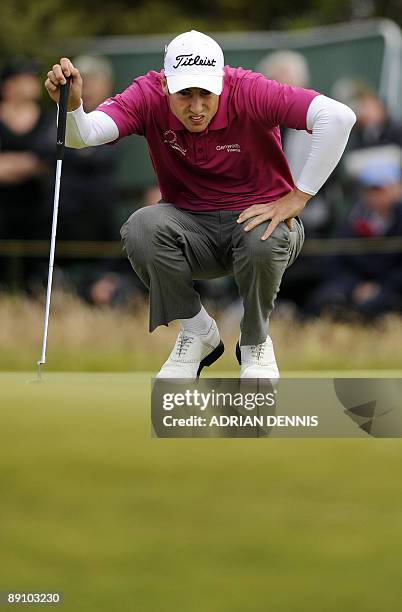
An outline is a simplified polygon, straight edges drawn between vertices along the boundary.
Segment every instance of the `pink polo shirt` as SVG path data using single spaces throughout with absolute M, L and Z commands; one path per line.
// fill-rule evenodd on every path
M 220 97 L 218 110 L 207 129 L 200 133 L 190 133 L 170 110 L 168 99 L 162 90 L 161 81 L 163 74 L 152 71 L 138 78 L 125 90 L 101 104 L 98 109 L 109 115 L 117 124 L 120 138 L 133 134 L 142 135 L 146 138 L 152 163 L 156 173 L 163 200 L 190 211 L 241 210 L 254 204 L 274 201 L 289 192 L 294 185 L 290 170 L 282 150 L 279 125 L 305 130 L 307 110 L 317 92 L 280 84 L 252 71 L 226 66 L 223 91 Z

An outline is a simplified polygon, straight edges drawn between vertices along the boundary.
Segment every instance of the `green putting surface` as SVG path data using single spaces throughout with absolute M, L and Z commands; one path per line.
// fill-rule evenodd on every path
M 36 373 L 0 373 L 1 515 L 0 590 L 63 591 L 65 611 L 215 612 L 308 611 L 376 612 L 399 609 L 402 596 L 400 577 L 400 551 L 402 544 L 401 500 L 402 441 L 394 440 L 197 439 L 163 440 L 150 437 L 150 374 L 104 373 L 44 373 L 44 384 L 26 384 Z

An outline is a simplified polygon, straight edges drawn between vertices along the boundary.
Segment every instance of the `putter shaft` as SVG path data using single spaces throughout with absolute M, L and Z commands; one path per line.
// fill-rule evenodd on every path
M 46 299 L 41 357 L 37 362 L 38 372 L 38 379 L 41 380 L 41 366 L 46 363 L 46 352 L 50 311 L 51 296 L 53 276 L 55 250 L 57 226 L 59 202 L 61 175 L 65 144 L 65 137 L 67 113 L 67 104 L 69 91 L 70 77 L 68 77 L 65 84 L 60 86 L 60 97 L 57 127 L 57 157 L 54 198 L 53 207 L 53 213 L 51 237 L 48 275 Z

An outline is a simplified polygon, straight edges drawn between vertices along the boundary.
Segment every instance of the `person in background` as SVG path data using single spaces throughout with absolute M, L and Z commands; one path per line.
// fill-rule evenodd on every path
M 45 239 L 50 233 L 50 224 L 47 220 L 50 202 L 49 178 L 55 156 L 55 112 L 45 113 L 40 106 L 41 90 L 38 64 L 30 59 L 16 58 L 4 64 L 0 72 L 0 240 L 26 240 Z M 0 261 L 0 283 L 6 287 L 10 287 L 31 290 L 39 270 L 39 261 L 34 259 L 23 260 L 19 278 L 10 278 L 7 261 L 3 257 Z
M 136 304 L 144 299 L 148 292 L 136 274 L 134 274 L 131 268 L 126 260 L 117 259 L 110 262 L 109 269 L 102 271 L 90 287 L 88 295 L 88 299 L 93 305 L 101 307 L 107 306 L 112 307 L 126 307 L 134 303 Z M 141 196 L 141 202 L 146 206 L 151 206 L 158 203 L 162 198 L 160 190 L 156 183 L 147 186 L 144 190 Z
M 154 184 L 150 185 L 145 189 L 141 200 L 146 206 L 155 204 L 159 202 L 162 198 L 160 190 L 157 184 Z
M 91 147 L 84 149 L 76 149 L 66 148 L 63 167 L 63 179 L 61 184 L 58 226 L 58 240 L 87 241 L 108 241 L 117 240 L 119 236 L 117 218 L 118 195 L 117 174 L 120 153 L 118 147 Z M 75 291 L 83 298 L 91 302 L 103 305 L 109 302 L 108 298 L 118 278 L 114 272 L 114 262 L 107 259 L 58 259 L 55 279 L 56 285 L 65 289 Z M 113 74 L 111 65 L 107 59 L 98 56 L 80 55 L 75 61 L 81 72 L 85 76 L 82 99 L 85 112 L 91 112 L 109 95 L 113 86 Z
M 357 122 L 346 149 L 341 169 L 342 173 L 344 197 L 345 201 L 352 202 L 356 198 L 359 175 L 365 166 L 372 160 L 378 160 L 380 157 L 392 165 L 402 163 L 402 123 L 390 117 L 384 101 L 364 83 L 358 82 L 343 83 L 341 79 L 341 83 L 335 85 L 339 92 L 344 91 L 343 99 L 347 99 L 356 114 Z
M 104 241 L 118 239 L 118 233 L 115 218 L 118 198 L 117 183 L 117 170 L 119 158 L 119 146 L 116 147 L 89 147 L 85 149 L 76 149 L 66 148 L 63 169 L 63 180 L 61 186 L 58 231 L 58 240 L 87 240 Z M 85 112 L 91 112 L 110 94 L 113 83 L 112 69 L 110 64 L 104 57 L 80 56 L 75 60 L 81 72 L 85 75 L 82 100 Z
M 349 317 L 351 313 L 360 315 L 370 320 L 385 313 L 401 311 L 402 301 L 402 252 L 386 252 L 341 255 L 333 259 L 330 275 L 326 283 L 317 290 L 311 301 L 309 310 L 312 315 L 319 315 L 325 310 L 342 317 Z M 351 211 L 348 220 L 338 235 L 343 238 L 384 238 L 394 236 L 402 236 L 402 199 L 401 168 L 399 164 L 386 162 L 379 158 L 369 162 L 359 174 L 360 194 L 359 199 Z
M 280 50 L 271 53 L 264 57 L 257 66 L 256 70 L 265 76 L 280 83 L 288 84 L 295 87 L 309 88 L 310 84 L 310 74 L 307 61 L 301 53 L 290 50 Z M 281 133 L 283 144 L 283 149 L 294 179 L 297 180 L 300 174 L 308 154 L 311 141 L 311 136 L 308 132 L 281 127 Z
M 324 280 L 323 269 L 321 258 L 317 256 L 306 256 L 302 254 L 289 270 L 283 281 L 279 298 L 277 311 L 278 315 L 298 314 L 302 312 L 312 293 Z M 309 87 L 311 79 L 307 60 L 302 54 L 296 51 L 284 49 L 270 53 L 261 60 L 256 69 L 267 77 L 276 81 L 296 87 Z M 331 178 L 318 194 L 310 200 L 309 204 L 300 215 L 305 228 L 306 238 L 325 238 L 332 232 L 336 223 L 338 202 L 336 197 L 332 197 L 332 189 L 328 185 L 333 185 Z M 281 126 L 281 136 L 285 155 L 295 181 L 299 178 L 302 169 L 307 160 L 311 145 L 311 134 L 306 131 L 292 129 Z
M 352 103 L 354 109 L 356 113 L 357 120 L 355 129 L 347 146 L 347 150 L 353 150 L 376 146 L 395 144 L 402 148 L 402 123 L 394 120 L 388 114 L 384 101 L 375 93 L 368 88 L 361 87 L 356 93 L 356 98 Z

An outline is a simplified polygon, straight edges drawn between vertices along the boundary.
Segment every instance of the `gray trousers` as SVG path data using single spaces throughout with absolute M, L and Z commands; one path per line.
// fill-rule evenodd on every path
M 159 203 L 138 209 L 121 228 L 123 248 L 133 268 L 150 292 L 150 331 L 177 319 L 194 317 L 201 309 L 200 297 L 193 285 L 193 280 L 208 279 L 229 275 L 233 275 L 244 305 L 244 314 L 241 324 L 241 345 L 255 345 L 264 341 L 267 334 L 268 318 L 273 309 L 284 271 L 298 256 L 304 241 L 304 229 L 300 219 L 294 219 L 292 232 L 283 221 L 266 241 L 259 240 L 268 223 L 263 223 L 249 232 L 243 231 L 246 223 L 236 224 L 240 211 L 219 211 L 195 213 L 182 210 L 169 203 Z

